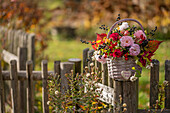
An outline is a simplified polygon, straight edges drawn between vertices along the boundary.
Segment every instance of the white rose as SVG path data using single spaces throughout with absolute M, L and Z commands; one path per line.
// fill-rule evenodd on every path
M 123 22 L 121 26 L 119 26 L 119 30 L 121 31 L 128 28 L 129 26 L 127 22 Z

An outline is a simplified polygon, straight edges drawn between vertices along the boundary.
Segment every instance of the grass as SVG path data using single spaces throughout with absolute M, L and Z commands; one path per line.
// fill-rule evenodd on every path
M 91 46 L 86 44 L 83 44 L 79 41 L 81 40 L 60 40 L 55 37 L 53 37 L 53 39 L 49 42 L 49 46 L 48 47 L 43 54 L 48 55 L 49 66 L 49 70 L 53 70 L 53 63 L 55 60 L 59 60 L 63 62 L 65 62 L 69 60 L 67 59 L 74 58 L 78 58 L 82 59 L 83 49 L 87 48 L 91 48 Z
M 49 42 L 49 46 L 48 47 L 45 51 L 45 55 L 48 55 L 49 66 L 49 70 L 53 70 L 53 63 L 55 60 L 68 61 L 69 58 L 78 58 L 82 59 L 82 55 L 83 49 L 88 48 L 86 47 L 91 48 L 91 45 L 82 44 L 79 40 L 60 40 L 56 37 L 52 37 L 54 38 Z M 151 72 L 147 69 L 144 69 L 143 67 L 142 76 L 139 81 L 139 108 L 148 108 L 149 102 L 149 83 L 150 79 L 149 72 Z M 166 41 L 162 43 L 159 48 L 156 52 L 154 57 L 152 58 L 157 59 L 160 61 L 160 81 L 161 83 L 164 79 L 164 64 L 165 60 L 170 60 L 170 41 Z

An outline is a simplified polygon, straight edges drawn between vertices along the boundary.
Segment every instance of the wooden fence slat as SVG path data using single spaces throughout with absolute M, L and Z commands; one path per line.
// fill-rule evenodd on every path
M 114 107 L 115 109 L 117 106 L 117 101 L 118 103 L 120 98 L 118 97 L 121 95 L 123 99 L 123 82 L 119 81 L 115 81 L 115 79 L 113 83 L 114 83 L 113 89 L 114 87 L 113 97 L 114 97 L 113 101 L 114 99 L 113 103 L 114 101 Z M 114 109 L 115 111 L 116 113 L 116 110 Z
M 32 61 L 27 61 L 26 65 L 26 69 L 27 73 L 26 74 L 28 78 L 27 87 L 27 113 L 34 113 L 34 98 L 33 83 L 33 78 L 32 74 L 33 66 Z
M 123 82 L 123 103 L 126 103 L 127 105 L 126 109 L 127 107 L 127 113 L 137 113 L 138 105 L 138 80 L 137 80 L 133 82 L 129 81 L 131 82 L 126 81 L 128 82 Z
M 4 89 L 4 83 L 2 74 L 1 61 L 0 62 L 0 113 L 5 113 L 5 102 Z
M 165 80 L 168 81 L 168 85 L 165 90 L 165 107 L 166 109 L 170 109 L 170 60 L 166 60 L 165 63 Z
M 10 52 L 12 52 L 12 46 L 11 42 L 12 42 L 11 38 L 11 34 L 12 30 L 8 30 L 8 34 L 7 37 L 8 35 L 7 40 L 7 44 L 6 49 Z M 7 49 L 7 47 L 8 47 L 8 48 Z
M 74 71 L 76 71 L 73 73 L 78 74 L 76 73 L 81 74 L 81 59 L 76 58 L 72 58 L 67 61 L 74 63 L 75 69 Z
M 88 62 L 87 61 L 89 48 L 87 48 L 83 50 L 83 68 L 84 70 L 85 66 L 88 66 Z
M 61 62 L 60 66 L 61 70 L 61 92 L 64 93 L 65 93 L 65 90 L 66 92 L 69 88 L 69 85 L 67 84 L 69 84 L 66 76 L 64 75 L 71 73 L 71 70 L 73 70 L 74 64 L 75 63 L 67 62 Z
M 54 73 L 60 75 L 60 62 L 62 61 L 54 61 Z
M 28 60 L 32 60 L 33 62 L 33 64 L 35 61 L 35 57 L 34 59 L 35 53 L 35 35 L 33 34 L 29 34 L 27 40 L 27 47 L 28 55 L 27 53 L 28 57 L 27 56 Z M 33 65 L 33 70 L 35 65 L 34 63 Z
M 12 113 L 19 113 L 20 110 L 19 105 L 19 101 L 18 86 L 18 81 L 17 68 L 17 64 L 16 60 L 11 60 L 10 65 L 10 71 L 11 85 L 11 91 L 12 105 Z
M 102 74 L 101 71 L 102 71 L 101 67 L 101 63 L 99 61 L 95 60 L 95 68 L 96 68 L 98 72 L 101 72 L 99 73 L 98 74 L 99 78 L 102 78 Z M 101 82 L 102 84 L 102 81 Z
M 14 37 L 13 44 L 13 54 L 17 55 L 18 49 L 18 44 L 19 46 L 18 42 L 19 43 L 18 33 L 17 35 L 17 30 L 13 30 L 14 32 L 13 39 Z
M 43 109 L 43 113 L 49 113 L 49 106 L 47 105 L 48 99 L 48 92 L 47 85 L 48 71 L 47 67 L 48 68 L 47 66 L 48 64 L 47 65 L 47 60 L 43 60 L 41 64 L 42 66 L 42 79 L 43 77 L 42 82 L 42 97 Z
M 60 68 L 60 62 L 62 61 L 54 61 L 54 74 L 56 77 L 56 79 L 58 79 L 57 83 L 60 83 L 61 79 L 61 78 L 60 74 L 61 76 Z
M 106 64 L 102 64 L 101 69 L 102 67 L 102 84 L 107 85 L 108 85 L 108 75 L 107 64 L 105 63 Z
M 19 81 L 20 96 L 20 113 L 25 113 L 26 111 L 26 86 L 25 81 Z M 26 70 L 26 66 L 27 56 L 27 48 L 18 48 L 17 52 L 18 56 L 17 54 L 18 58 L 18 65 L 19 63 L 18 67 L 18 71 L 21 70 Z
M 91 72 L 90 63 L 94 63 L 94 61 L 92 61 L 92 57 L 95 50 L 93 49 L 89 51 L 88 52 L 88 59 L 91 61 L 88 61 L 88 68 Z
M 155 103 L 156 105 L 156 100 L 158 100 L 158 92 L 159 78 L 159 61 L 154 59 L 152 60 L 153 66 L 152 68 L 151 66 L 150 77 L 150 107 L 153 108 L 154 108 Z

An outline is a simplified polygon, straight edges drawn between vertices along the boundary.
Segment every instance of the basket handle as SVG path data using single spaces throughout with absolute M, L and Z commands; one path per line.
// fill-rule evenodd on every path
M 134 19 L 128 18 L 124 19 L 118 21 L 114 23 L 110 29 L 109 34 L 108 32 L 107 38 L 109 39 L 110 34 L 113 29 L 119 22 L 128 21 L 133 21 L 139 24 L 144 34 L 145 34 L 144 31 L 144 29 L 140 22 Z

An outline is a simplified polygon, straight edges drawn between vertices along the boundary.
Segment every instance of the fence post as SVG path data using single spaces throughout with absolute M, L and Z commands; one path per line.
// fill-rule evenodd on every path
M 73 70 L 74 63 L 68 62 L 61 62 L 60 66 L 61 70 L 61 92 L 64 93 L 65 93 L 65 90 L 66 92 L 69 88 L 69 85 L 67 84 L 69 84 L 66 76 L 64 75 L 71 73 L 71 70 Z
M 56 74 L 60 75 L 60 61 L 54 61 L 54 74 Z
M 123 103 L 126 103 L 127 105 L 126 109 L 127 107 L 127 113 L 137 113 L 138 107 L 138 80 L 137 80 L 133 82 L 129 81 L 127 81 L 123 82 Z
M 43 96 L 42 94 L 43 108 L 43 113 L 49 113 L 49 106 L 47 105 L 48 99 L 48 95 L 47 91 L 48 92 L 47 85 L 48 71 L 47 67 L 48 69 L 48 64 L 47 60 L 43 60 L 41 64 L 42 68 L 42 92 Z
M 35 61 L 35 57 L 34 59 L 35 53 L 35 43 L 34 45 L 35 41 L 35 34 L 28 34 L 27 42 L 27 46 L 28 50 L 26 51 L 28 51 L 28 55 L 26 56 L 28 56 L 28 60 L 32 60 L 33 62 L 33 70 L 35 65 L 35 63 L 34 65 Z
M 26 75 L 28 79 L 27 90 L 27 113 L 34 113 L 34 98 L 33 83 L 33 78 L 32 74 L 33 66 L 32 61 L 27 61 L 26 68 Z
M 20 105 L 19 101 L 18 86 L 18 79 L 17 68 L 17 64 L 16 60 L 11 60 L 10 63 L 10 71 L 11 85 L 11 91 L 12 105 L 12 113 L 19 113 L 20 109 L 19 106 Z
M 170 109 L 170 60 L 166 60 L 165 63 L 165 80 L 168 81 L 168 85 L 165 90 L 165 107 L 166 109 Z
M 159 88 L 158 90 L 159 80 L 159 61 L 155 59 L 152 60 L 153 66 L 152 68 L 151 66 L 150 77 L 150 107 L 153 108 L 154 108 L 155 103 L 156 105 L 156 100 L 158 100 L 158 92 Z
M 123 97 L 123 85 L 122 81 L 118 81 L 114 80 L 113 84 L 114 92 L 113 91 L 114 98 L 113 96 L 114 100 L 113 98 L 114 102 L 113 100 L 114 104 L 114 110 L 113 108 L 114 112 L 117 112 L 116 107 L 117 109 L 117 104 L 119 101 L 120 97 L 119 96 Z
M 108 85 L 108 82 L 111 82 L 107 80 L 111 77 L 108 77 L 108 73 L 107 64 L 105 63 L 106 64 L 102 64 L 101 69 L 102 67 L 102 74 L 101 72 L 102 78 L 102 84 L 107 85 Z M 112 86 L 113 86 L 113 85 L 112 84 Z M 110 85 L 110 87 L 111 87 L 111 86 Z
M 76 73 L 81 74 L 81 59 L 76 58 L 72 58 L 67 61 L 74 63 L 75 67 L 75 74 L 78 74 Z
M 19 82 L 20 96 L 20 113 L 25 113 L 26 111 L 26 86 L 25 81 L 21 81 Z M 18 48 L 18 53 L 17 51 L 18 56 L 17 54 L 18 58 L 18 61 L 19 65 L 18 66 L 18 70 L 26 70 L 26 66 L 27 56 L 27 48 Z
M 5 113 L 5 102 L 4 89 L 4 83 L 2 74 L 1 61 L 0 62 L 0 113 Z
M 87 48 L 83 50 L 83 68 L 84 70 L 85 66 L 88 66 L 87 57 L 88 59 L 87 53 L 88 55 L 89 48 Z M 84 71 L 83 70 L 83 72 L 84 72 Z
M 88 52 L 88 59 L 91 61 L 88 61 L 88 68 L 91 72 L 90 63 L 94 63 L 94 61 L 92 61 L 92 56 L 95 50 L 93 49 L 89 51 Z
M 54 74 L 58 80 L 57 83 L 60 83 L 61 79 L 60 65 L 60 61 L 54 61 Z

